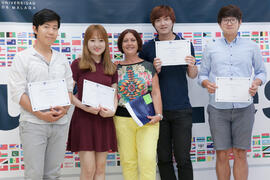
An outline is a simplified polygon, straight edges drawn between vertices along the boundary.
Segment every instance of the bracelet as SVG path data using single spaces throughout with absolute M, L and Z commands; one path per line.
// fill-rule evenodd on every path
M 156 114 L 157 117 L 158 115 L 161 119 L 159 120 L 163 120 L 163 115 L 161 114 Z

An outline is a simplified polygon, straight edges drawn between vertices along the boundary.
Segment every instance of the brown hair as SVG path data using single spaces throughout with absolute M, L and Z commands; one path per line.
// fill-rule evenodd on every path
M 176 19 L 174 11 L 170 6 L 164 5 L 159 5 L 161 6 L 157 6 L 152 9 L 150 16 L 150 20 L 153 26 L 155 27 L 155 20 L 158 19 L 163 16 L 167 17 L 171 17 L 170 18 L 174 24 L 176 20 Z
M 221 25 L 222 18 L 230 17 L 234 17 L 237 18 L 237 19 L 239 23 L 241 19 L 242 21 L 242 13 L 240 9 L 240 8 L 235 5 L 230 4 L 230 5 L 222 7 L 219 11 L 217 19 L 219 25 L 220 23 Z
M 86 30 L 84 35 L 83 50 L 81 59 L 79 62 L 79 68 L 82 69 L 88 69 L 92 72 L 94 72 L 96 71 L 95 62 L 91 57 L 91 53 L 88 48 L 88 41 L 95 35 L 97 35 L 99 38 L 104 39 L 105 43 L 105 49 L 103 53 L 102 54 L 102 62 L 104 69 L 104 73 L 108 75 L 112 75 L 115 73 L 116 69 L 116 67 L 112 62 L 110 58 L 110 54 L 108 40 L 108 35 L 105 29 L 102 25 L 90 25 Z
M 138 47 L 137 53 L 138 52 L 142 50 L 142 40 L 139 33 L 135 30 L 131 29 L 127 29 L 123 31 L 118 38 L 118 43 L 117 41 L 118 48 L 123 54 L 124 52 L 122 47 L 123 41 L 123 40 L 126 34 L 129 33 L 133 34 L 137 41 Z

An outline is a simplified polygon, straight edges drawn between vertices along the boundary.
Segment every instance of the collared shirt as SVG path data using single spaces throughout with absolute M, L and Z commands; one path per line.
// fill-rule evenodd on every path
M 264 64 L 260 50 L 257 44 L 251 40 L 238 37 L 234 39 L 231 43 L 228 43 L 224 37 L 223 38 L 215 40 L 206 45 L 203 55 L 200 69 L 198 77 L 198 81 L 200 86 L 204 80 L 208 80 L 211 82 L 215 82 L 216 77 L 251 77 L 254 69 L 254 79 L 259 78 L 264 84 L 266 80 L 266 72 Z M 216 108 L 220 109 L 224 109 L 241 108 L 246 107 L 253 102 L 245 103 L 219 102 L 215 102 L 215 93 L 209 95 L 209 103 Z
M 19 104 L 21 97 L 25 92 L 29 97 L 27 84 L 31 82 L 36 82 L 50 80 L 61 79 L 65 79 L 67 83 L 68 92 L 72 92 L 73 88 L 73 83 L 72 74 L 69 63 L 63 55 L 56 51 L 52 50 L 52 56 L 50 62 L 46 61 L 44 57 L 40 54 L 32 47 L 19 53 L 14 57 L 14 61 L 10 69 L 9 74 L 9 87 L 12 99 L 15 103 Z M 53 124 L 39 119 L 31 113 L 21 108 L 20 121 L 28 121 L 33 123 L 42 124 Z M 64 117 L 53 123 L 54 124 L 63 124 L 67 122 L 67 116 Z
M 163 110 L 175 110 L 186 109 L 191 108 L 191 107 L 188 95 L 188 88 L 186 75 L 187 69 L 187 65 L 177 65 L 173 66 L 162 66 L 161 71 L 158 75 L 159 77 L 159 81 L 162 100 L 163 108 Z M 155 41 L 159 41 L 158 37 L 155 37 L 157 38 L 151 40 L 143 45 L 143 48 L 139 55 L 141 58 L 152 63 L 153 63 L 155 56 L 156 58 Z M 183 40 L 183 38 L 175 34 L 175 39 L 173 40 Z M 191 55 L 195 56 L 194 55 L 194 48 L 191 42 Z

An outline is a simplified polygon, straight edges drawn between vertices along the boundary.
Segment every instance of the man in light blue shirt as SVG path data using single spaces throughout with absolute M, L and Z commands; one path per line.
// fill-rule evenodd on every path
M 266 72 L 259 47 L 256 43 L 248 39 L 244 39 L 237 36 L 238 30 L 242 22 L 242 12 L 236 5 L 229 5 L 221 8 L 218 15 L 218 23 L 223 32 L 224 37 L 207 44 L 204 51 L 199 76 L 199 84 L 208 90 L 209 94 L 210 100 L 207 110 L 209 117 L 209 121 L 210 129 L 217 155 L 216 166 L 216 171 L 218 180 L 230 180 L 230 175 L 229 154 L 232 152 L 234 156 L 234 161 L 233 174 L 235 180 L 246 180 L 248 176 L 248 167 L 246 155 L 247 151 L 250 147 L 251 137 L 254 120 L 254 106 L 252 102 L 248 103 L 222 102 L 215 102 L 215 92 L 217 87 L 215 81 L 217 77 L 251 77 L 254 71 L 254 77 L 249 92 L 253 97 L 256 94 L 258 87 L 264 83 L 266 79 Z

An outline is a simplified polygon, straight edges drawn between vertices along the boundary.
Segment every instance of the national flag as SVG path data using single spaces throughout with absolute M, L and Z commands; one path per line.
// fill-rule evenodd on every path
M 117 46 L 117 40 L 114 40 L 114 44 L 113 42 L 114 46 Z
M 197 157 L 197 162 L 204 162 L 206 160 L 205 156 L 199 156 L 201 157 Z
M 51 48 L 56 51 L 60 52 L 60 47 L 58 46 L 54 47 L 53 45 Z
M 112 46 L 112 39 L 109 39 L 108 42 L 109 46 Z
M 116 162 L 114 161 L 107 161 L 107 166 L 116 166 Z
M 207 154 L 210 155 L 214 155 L 215 154 L 215 150 L 207 150 Z
M 27 45 L 27 39 L 18 39 L 17 42 L 18 45 Z
M 257 43 L 259 43 L 259 38 L 256 38 L 252 37 L 251 40 Z
M 80 53 L 82 51 L 81 47 L 73 47 L 72 50 L 73 53 Z
M 72 54 L 72 60 L 78 59 L 76 57 L 76 54 Z
M 107 156 L 107 160 L 115 160 L 116 158 L 115 159 L 115 154 L 113 153 L 108 153 Z
M 9 38 L 15 38 L 16 37 L 16 33 L 14 32 L 6 32 L 6 37 Z
M 12 151 L 11 155 L 12 157 L 16 157 L 19 156 L 19 151 Z
M 213 142 L 211 142 L 209 143 L 208 141 L 207 145 L 207 149 L 213 149 L 214 147 L 214 146 Z
M 65 40 L 61 40 L 61 45 L 70 45 L 71 43 Z
M 0 171 L 8 171 L 8 165 L 0 165 Z
M 80 167 L 80 162 L 75 162 L 75 167 Z
M 16 54 L 7 54 L 7 59 L 10 60 L 14 59 L 15 55 Z
M 28 38 L 35 38 L 35 34 L 33 33 L 28 33 Z
M 19 145 L 17 144 L 9 144 L 9 149 L 12 150 L 20 148 L 19 147 Z M 15 56 L 15 54 L 11 55 L 14 56 Z
M 19 158 L 10 158 L 9 162 L 10 164 L 14 164 L 19 163 Z
M 5 37 L 5 33 L 4 32 L 0 32 L 0 38 L 4 38 Z
M 27 38 L 27 32 L 18 32 L 17 34 L 17 38 Z
M 114 53 L 121 53 L 116 45 L 113 49 L 114 51 Z
M 196 38 L 201 38 L 202 36 L 202 32 L 193 32 L 193 37 Z
M 28 45 L 34 45 L 36 43 L 36 39 L 32 39 L 28 40 Z
M 5 46 L 0 46 L 0 52 L 2 53 L 6 52 L 6 50 Z
M 6 42 L 7 45 L 16 45 L 16 40 L 14 39 L 7 39 Z
M 24 170 L 24 164 L 21 165 L 21 170 Z
M 212 37 L 212 36 L 211 32 L 203 32 L 203 37 Z
M 28 48 L 25 46 L 20 46 L 22 47 L 18 47 L 18 52 L 20 52 Z
M 0 144 L 0 150 L 7 150 L 8 149 L 8 145 L 6 144 Z
M 3 54 L 0 54 L 0 60 L 5 60 L 6 59 L 5 56 L 7 55 Z
M 266 37 L 261 37 L 260 40 L 260 44 L 264 44 L 267 43 L 268 45 L 268 38 Z
M 269 56 L 270 55 L 269 50 L 267 51 L 261 51 L 263 57 L 264 56 Z
M 221 32 L 216 32 L 216 37 L 221 37 Z
M 261 44 L 260 47 L 261 50 L 269 50 L 269 44 Z
M 5 39 L 0 39 L 0 45 L 5 45 Z
M 270 133 L 262 133 L 262 138 L 270 138 Z
M 61 38 L 66 38 L 66 33 L 61 33 L 60 37 L 61 35 Z
M 59 40 L 57 38 L 57 41 L 56 39 L 52 45 L 55 46 L 59 46 L 60 44 Z
M 72 40 L 72 45 L 81 45 L 81 40 Z
M 253 156 L 253 158 L 261 158 L 261 154 L 259 153 L 254 153 Z
M 197 153 L 197 155 L 205 155 L 205 150 L 198 150 Z
M 250 37 L 250 32 L 248 31 L 245 31 L 241 32 L 241 37 Z
M 202 51 L 202 46 L 194 46 L 194 50 L 197 51 Z
M 7 61 L 7 65 L 9 68 L 12 64 L 12 61 Z
M 143 33 L 138 32 L 140 33 L 139 34 L 142 40 L 143 36 Z
M 19 164 L 15 164 L 17 165 L 10 165 L 10 169 L 11 171 L 18 170 L 19 170 Z
M 114 33 L 113 36 L 115 39 L 119 39 L 118 38 L 120 34 L 121 33 Z
M 62 47 L 61 52 L 66 53 L 66 52 L 70 52 L 70 47 Z
M 198 142 L 205 142 L 205 137 L 197 137 L 196 140 Z
M 0 150 L 0 156 L 1 158 L 6 157 L 8 157 L 8 152 L 1 152 Z
M 202 57 L 202 52 L 195 52 L 195 58 L 197 59 L 201 59 Z
M 107 33 L 108 37 L 108 38 L 112 38 L 112 33 Z
M 187 38 L 185 39 L 189 38 L 192 38 L 192 32 L 184 32 L 183 34 L 183 38 Z
M 154 33 L 145 32 L 147 33 L 143 33 L 143 38 L 146 39 L 152 39 L 154 37 L 153 34 Z
M 260 152 L 261 150 L 261 146 L 253 146 L 252 149 L 253 152 Z
M 85 33 L 82 33 L 82 39 L 84 39 L 84 37 Z
M 263 139 L 262 141 L 262 145 L 270 145 L 270 139 Z
M 207 142 L 212 142 L 213 141 L 211 136 L 207 136 L 206 139 Z
M 269 158 L 270 157 L 270 153 L 263 153 L 263 158 Z
M 253 36 L 251 37 L 258 37 L 259 36 L 259 32 L 255 31 L 254 32 L 253 31 L 251 35 Z
M 208 162 L 211 161 L 213 161 L 215 159 L 214 156 L 208 156 L 206 157 Z
M 264 62 L 270 62 L 270 57 L 263 57 Z
M 6 158 L 0 158 L 0 162 L 1 166 L 3 164 L 8 164 L 8 159 Z
M 123 59 L 123 54 L 114 54 L 114 59 L 119 60 Z
M 6 62 L 4 61 L 0 61 L 0 67 L 6 67 Z M 1 155 L 0 157 L 2 157 Z
M 193 44 L 196 45 L 201 45 L 202 43 L 202 39 L 193 39 Z
M 268 32 L 266 31 L 262 31 L 261 33 L 260 31 L 260 36 L 268 36 Z

